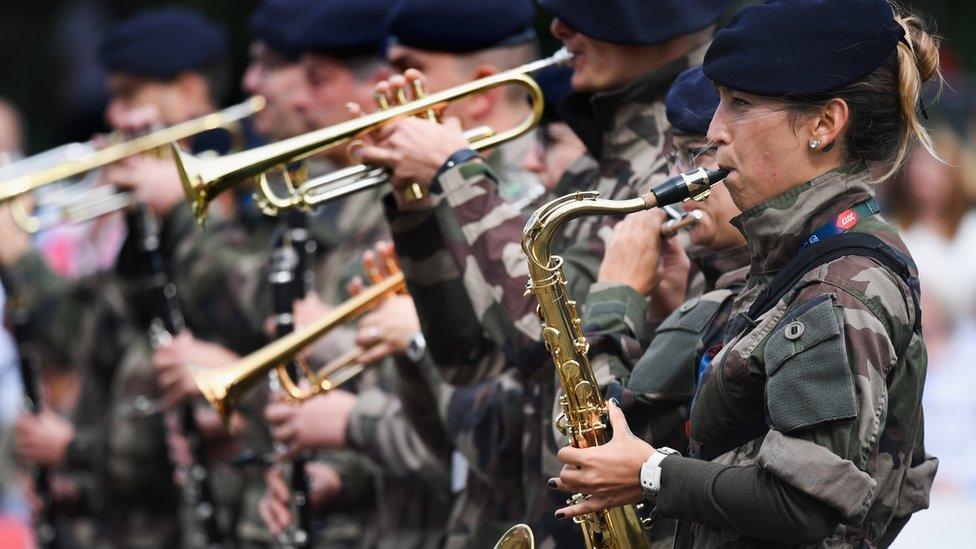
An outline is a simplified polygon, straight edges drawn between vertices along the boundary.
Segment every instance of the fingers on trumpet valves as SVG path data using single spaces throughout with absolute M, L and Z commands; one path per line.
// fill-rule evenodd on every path
M 425 80 L 423 75 L 419 70 L 410 68 L 404 72 L 404 76 L 409 83 L 415 100 L 426 96 L 425 85 Z M 433 108 L 427 108 L 420 116 L 428 120 L 437 120 L 437 114 Z
M 363 266 L 366 274 L 371 283 L 375 284 L 381 282 L 384 278 L 376 252 L 372 250 L 366 250 L 363 254 Z
M 407 78 L 400 74 L 391 76 L 388 82 L 392 88 L 397 105 L 403 105 L 411 101 L 411 99 L 407 91 L 408 85 Z
M 378 242 L 375 248 L 377 253 L 381 259 L 387 275 L 391 275 L 400 271 L 397 260 L 394 246 L 392 242 L 383 240 Z
M 386 110 L 390 108 L 392 95 L 391 96 L 392 87 L 388 81 L 381 81 L 376 84 L 374 88 L 374 99 L 377 105 L 380 110 Z

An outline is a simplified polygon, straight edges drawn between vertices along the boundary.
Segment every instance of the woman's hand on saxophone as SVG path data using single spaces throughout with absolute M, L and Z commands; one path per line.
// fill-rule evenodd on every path
M 655 450 L 650 445 L 632 434 L 622 410 L 612 400 L 608 404 L 610 424 L 613 430 L 613 438 L 604 445 L 588 448 L 563 447 L 556 456 L 564 465 L 559 477 L 548 480 L 551 489 L 572 493 L 581 493 L 590 496 L 582 502 L 558 509 L 555 514 L 557 518 L 570 518 L 612 507 L 640 502 L 644 498 L 639 478 L 641 466 Z

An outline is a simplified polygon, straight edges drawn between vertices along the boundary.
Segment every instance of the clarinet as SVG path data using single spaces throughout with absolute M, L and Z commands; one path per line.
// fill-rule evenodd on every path
M 146 271 L 147 291 L 152 319 L 149 328 L 150 341 L 153 348 L 159 348 L 185 327 L 185 321 L 177 299 L 176 287 L 168 278 L 160 248 L 158 223 L 143 204 L 137 204 L 128 215 L 128 227 L 136 238 L 136 249 L 141 258 L 140 264 Z M 209 480 L 204 443 L 194 417 L 193 405 L 187 401 L 178 410 L 180 427 L 190 449 L 192 463 L 184 472 L 185 483 L 183 495 L 200 527 L 193 539 L 194 546 L 215 549 L 222 547 L 217 523 L 213 496 Z
M 21 376 L 25 395 L 25 410 L 36 415 L 41 411 L 42 403 L 38 377 L 38 360 L 30 341 L 29 312 L 20 300 L 8 293 L 7 314 L 11 331 L 17 346 Z M 62 545 L 56 523 L 57 508 L 50 490 L 50 478 L 48 468 L 34 466 L 32 472 L 35 489 L 41 505 L 35 526 L 38 547 L 46 549 L 56 549 Z
M 314 264 L 315 242 L 308 238 L 307 221 L 304 214 L 296 211 L 289 214 L 287 222 L 283 227 L 280 240 L 272 255 L 272 265 L 269 281 L 271 285 L 276 334 L 280 338 L 294 331 L 293 301 L 304 297 L 314 283 L 314 273 L 310 266 Z M 299 457 L 292 460 L 290 480 L 296 524 L 288 544 L 298 548 L 310 548 L 313 544 L 313 531 L 311 523 L 311 510 L 308 494 L 308 481 L 305 469 L 306 458 Z M 285 365 L 293 380 L 298 377 L 298 365 L 292 360 Z M 277 378 L 272 376 L 272 387 L 277 388 Z

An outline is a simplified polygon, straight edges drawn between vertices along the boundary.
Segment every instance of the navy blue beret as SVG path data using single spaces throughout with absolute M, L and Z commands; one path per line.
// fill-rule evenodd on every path
M 788 94 L 828 92 L 864 78 L 881 66 L 895 51 L 905 31 L 895 20 L 891 5 L 887 0 L 770 0 L 766 4 L 745 7 L 736 14 L 727 27 L 717 33 L 705 57 L 704 73 L 718 84 L 734 90 L 766 96 L 780 96 Z
M 704 74 L 700 65 L 686 70 L 679 75 L 672 85 L 666 97 L 666 114 L 675 134 L 684 135 L 706 135 L 711 121 L 719 103 L 719 95 L 713 84 Z
M 99 57 L 109 72 L 122 72 L 142 76 L 158 78 L 171 78 L 184 71 L 198 69 L 222 58 L 226 53 L 226 38 L 224 32 L 195 11 L 183 8 L 171 7 L 145 11 L 121 23 L 112 29 L 99 48 Z
M 540 5 L 548 9 L 563 22 L 585 35 L 610 43 L 632 45 L 653 45 L 662 43 L 707 27 L 716 21 L 734 1 L 732 0 L 540 0 Z
M 385 22 L 388 43 L 399 43 L 424 50 L 457 53 L 464 53 L 507 44 L 523 43 L 535 37 L 533 26 L 535 7 L 531 0 L 481 0 L 475 1 L 453 0 L 398 0 Z
M 573 93 L 571 82 L 573 72 L 571 68 L 562 66 L 551 66 L 534 74 L 533 77 L 542 90 L 545 102 L 542 119 L 543 123 L 562 121 L 562 116 L 558 113 L 558 109 L 568 96 Z
M 382 23 L 394 0 L 319 0 L 297 24 L 293 38 L 294 44 L 299 52 L 314 52 L 342 56 L 369 54 L 379 55 L 383 38 Z
M 300 52 L 294 43 L 295 27 L 315 4 L 317 0 L 265 0 L 253 13 L 250 19 L 250 26 L 252 38 L 263 42 L 278 54 L 290 59 L 297 58 Z

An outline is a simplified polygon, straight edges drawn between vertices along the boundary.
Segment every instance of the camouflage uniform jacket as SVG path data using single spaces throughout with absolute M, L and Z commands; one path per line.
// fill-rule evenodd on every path
M 741 426 L 768 418 L 769 432 L 715 458 L 711 463 L 679 457 L 668 458 L 657 503 L 663 515 L 680 519 L 678 545 L 701 547 L 753 547 L 762 542 L 735 528 L 738 523 L 709 512 L 685 513 L 689 492 L 667 491 L 687 473 L 711 486 L 721 470 L 749 467 L 802 495 L 803 500 L 834 510 L 841 522 L 820 546 L 843 547 L 887 545 L 914 511 L 925 508 L 938 460 L 924 453 L 921 398 L 926 366 L 926 350 L 920 334 L 913 330 L 915 311 L 911 290 L 894 273 L 869 258 L 847 255 L 808 272 L 797 287 L 751 324 L 730 323 L 729 327 L 746 325 L 738 334 L 728 329 L 724 344 L 702 380 L 691 409 L 690 432 L 693 448 L 711 443 Z M 810 234 L 835 216 L 872 195 L 868 174 L 837 170 L 791 189 L 749 210 L 733 221 L 747 237 L 751 260 L 748 282 L 733 304 L 732 317 L 744 312 Z M 851 230 L 874 235 L 908 256 L 896 230 L 877 215 L 863 219 Z
M 98 517 L 97 543 L 101 546 L 168 547 L 178 542 L 178 527 L 175 520 L 178 499 L 168 458 L 160 415 L 151 411 L 153 401 L 158 397 L 147 354 L 145 335 L 136 319 L 136 312 L 128 305 L 138 299 L 136 287 L 115 273 L 101 273 L 79 281 L 64 280 L 51 271 L 37 255 L 29 253 L 4 273 L 16 281 L 15 286 L 31 312 L 31 321 L 45 357 L 75 365 L 82 370 L 81 398 L 70 416 L 75 428 L 75 435 L 68 448 L 63 470 L 77 480 L 82 492 L 78 510 Z

